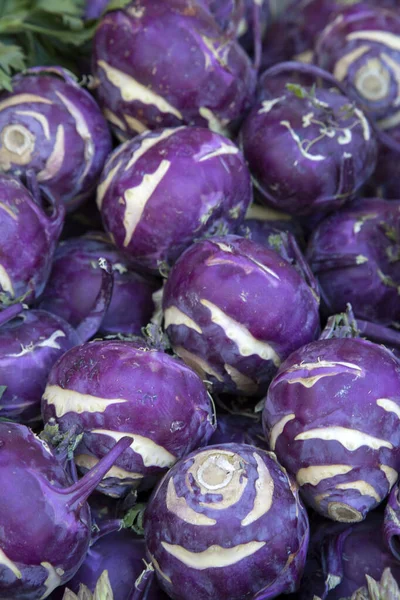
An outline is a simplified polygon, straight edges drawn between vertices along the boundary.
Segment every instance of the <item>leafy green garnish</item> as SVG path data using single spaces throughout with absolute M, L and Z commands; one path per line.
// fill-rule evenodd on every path
M 11 76 L 33 66 L 59 65 L 78 74 L 77 60 L 88 57 L 90 51 L 89 44 L 95 32 L 98 22 L 84 19 L 85 0 L 0 0 L 0 89 L 12 90 Z M 104 12 L 122 8 L 128 4 L 130 0 L 111 0 Z

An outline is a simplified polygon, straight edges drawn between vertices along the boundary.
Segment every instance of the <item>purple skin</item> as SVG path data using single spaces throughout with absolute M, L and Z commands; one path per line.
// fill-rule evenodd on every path
M 53 254 L 62 229 L 65 209 L 52 197 L 42 197 L 32 194 L 18 179 L 0 173 L 0 302 L 0 306 L 15 302 L 22 298 L 26 302 L 31 302 L 40 294 L 44 287 L 50 272 Z M 49 212 L 43 207 L 45 198 L 51 205 Z
M 385 538 L 386 546 L 390 551 L 397 561 L 400 561 L 400 519 L 399 521 L 400 513 L 400 490 L 398 482 L 392 489 L 388 499 L 388 502 L 385 508 L 383 533 Z
M 0 423 L 0 548 L 2 555 L 0 570 L 0 597 L 18 600 L 37 600 L 48 597 L 55 588 L 69 580 L 79 568 L 85 557 L 91 538 L 91 521 L 90 510 L 86 500 L 104 475 L 130 443 L 130 439 L 123 438 L 95 468 L 77 483 L 73 483 L 60 463 L 44 442 L 40 440 L 26 426 L 10 423 Z
M 300 60 L 304 62 L 311 62 L 313 58 L 313 50 L 318 36 L 325 27 L 341 12 L 346 8 L 344 0 L 302 0 L 292 2 L 290 9 L 286 11 L 270 26 L 264 39 L 262 57 L 262 69 L 266 69 L 275 64 L 287 60 Z M 358 3 L 387 8 L 398 7 L 398 0 L 358 0 Z M 357 4 L 357 0 L 351 2 Z
M 139 335 L 142 328 L 149 322 L 154 311 L 152 295 L 161 285 L 157 280 L 140 275 L 133 270 L 128 259 L 111 244 L 105 235 L 99 232 L 92 232 L 83 237 L 68 240 L 61 243 L 56 251 L 49 280 L 39 302 L 40 307 L 63 318 L 75 327 L 84 319 L 91 310 L 102 281 L 101 269 L 98 264 L 98 257 L 106 257 L 113 266 L 114 285 L 111 302 L 103 321 L 100 330 L 104 335 L 117 333 Z
M 266 100 L 255 105 L 244 123 L 240 133 L 240 143 L 252 174 L 253 182 L 259 191 L 263 203 L 294 215 L 308 215 L 327 212 L 338 208 L 352 197 L 371 175 L 375 169 L 377 150 L 375 137 L 367 120 L 360 110 L 352 106 L 348 98 L 332 90 L 317 88 L 313 97 L 311 88 L 296 88 L 295 91 L 286 90 L 272 100 Z M 297 93 L 301 93 L 304 97 L 298 97 Z M 322 101 L 329 106 L 321 106 Z
M 264 436 L 261 424 L 253 419 L 242 415 L 232 414 L 218 414 L 217 425 L 217 429 L 210 439 L 208 445 L 212 445 L 228 443 L 245 444 L 256 446 L 264 450 L 269 450 L 268 444 Z
M 237 147 L 228 139 L 205 128 L 183 127 L 176 129 L 167 129 L 146 133 L 120 146 L 111 156 L 107 162 L 98 187 L 97 204 L 101 212 L 105 229 L 111 236 L 117 247 L 126 252 L 137 265 L 155 274 L 162 264 L 172 265 L 180 255 L 194 240 L 220 232 L 229 233 L 239 226 L 252 199 L 252 192 L 250 175 L 243 156 Z
M 92 193 L 107 157 L 111 150 L 111 136 L 106 122 L 98 106 L 92 96 L 75 81 L 69 72 L 59 67 L 35 67 L 13 78 L 13 92 L 3 92 L 0 97 L 0 170 L 20 175 L 30 170 L 36 173 L 38 182 L 41 188 L 61 198 L 68 212 L 74 210 Z
M 96 93 L 105 114 L 120 139 L 126 140 L 148 129 L 186 125 L 208 127 L 215 131 L 224 132 L 229 125 L 233 126 L 251 106 L 255 85 L 255 72 L 247 55 L 237 42 L 228 38 L 220 29 L 211 14 L 205 6 L 192 0 L 135 0 L 124 10 L 113 11 L 105 16 L 96 32 L 93 43 L 92 69 L 97 82 Z
M 48 375 L 53 365 L 67 350 L 89 340 L 98 330 L 110 303 L 113 280 L 111 272 L 111 265 L 106 265 L 102 270 L 102 280 L 100 289 L 92 301 L 90 309 L 74 330 L 62 317 L 51 314 L 44 310 L 23 310 L 23 305 L 15 304 L 0 312 L 0 417 L 28 424 L 34 423 L 40 419 L 40 400 L 45 388 Z
M 297 589 L 305 562 L 309 538 L 309 528 L 307 514 L 287 473 L 277 462 L 273 454 L 246 444 L 232 443 L 216 445 L 194 452 L 176 464 L 163 479 L 150 498 L 145 514 L 145 537 L 148 556 L 152 562 L 160 585 L 173 600 L 182 600 L 191 597 L 201 600 L 239 600 L 243 599 L 266 600 Z
M 45 424 L 54 417 L 62 432 L 66 432 L 75 426 L 85 434 L 76 452 L 75 461 L 82 471 L 96 463 L 113 444 L 115 440 L 127 433 L 132 439 L 132 446 L 116 463 L 116 467 L 102 483 L 98 490 L 115 497 L 123 495 L 133 487 L 144 486 L 166 471 L 174 462 L 194 449 L 207 443 L 215 429 L 212 405 L 203 382 L 194 372 L 182 362 L 162 352 L 145 348 L 131 342 L 111 341 L 95 341 L 72 349 L 62 356 L 51 370 L 42 400 L 42 411 Z
M 202 241 L 195 244 L 183 254 L 171 271 L 164 290 L 163 304 L 165 329 L 171 341 L 174 351 L 207 380 L 211 382 L 214 391 L 250 396 L 263 394 L 281 362 L 294 350 L 316 338 L 319 333 L 319 297 L 311 285 L 289 264 L 276 253 L 250 240 L 236 236 L 225 236 Z
M 400 179 L 397 172 L 400 158 L 400 155 L 398 151 L 381 144 L 379 148 L 377 165 L 374 174 L 367 183 L 363 192 L 366 196 L 373 197 L 380 197 L 386 199 L 400 199 Z M 391 135 L 400 145 L 400 128 L 391 131 Z
M 368 116 L 375 121 L 380 129 L 388 133 L 398 125 L 399 117 L 398 99 L 399 95 L 398 72 L 400 65 L 400 53 L 391 40 L 400 40 L 400 15 L 393 11 L 382 9 L 380 2 L 378 7 L 369 7 L 364 4 L 352 6 L 325 28 L 319 36 L 315 48 L 315 62 L 321 67 L 333 73 L 336 78 L 346 86 L 348 93 Z
M 83 563 L 72 579 L 65 586 L 74 593 L 78 593 L 80 584 L 83 584 L 93 593 L 99 578 L 104 570 L 108 571 L 111 586 L 113 593 L 113 600 L 130 600 L 132 592 L 135 588 L 136 581 L 144 569 L 145 551 L 144 539 L 139 537 L 128 529 L 102 536 L 94 545 L 90 547 Z M 154 578 L 145 600 L 160 600 L 168 598 L 161 590 Z M 62 600 L 62 593 L 57 594 L 57 599 Z
M 400 201 L 388 201 L 381 199 L 360 199 L 351 205 L 326 218 L 315 230 L 310 239 L 306 256 L 311 268 L 318 280 L 320 286 L 324 315 L 329 315 L 341 312 L 350 302 L 356 317 L 388 326 L 397 326 L 400 321 L 400 298 L 397 288 L 400 284 Z
M 330 523 L 322 520 L 316 521 L 314 533 L 311 524 L 311 536 L 308 556 L 299 594 L 299 600 L 309 600 L 315 595 L 322 600 L 337 600 L 350 599 L 353 593 L 360 588 L 366 586 L 366 574 L 378 581 L 385 568 L 390 568 L 395 580 L 400 581 L 400 564 L 385 547 L 383 533 L 383 514 L 374 511 L 368 515 L 365 521 L 351 526 L 335 523 Z
M 279 461 L 297 479 L 303 499 L 320 514 L 333 520 L 350 523 L 360 521 L 388 495 L 398 476 L 400 453 L 400 433 L 397 414 L 400 406 L 400 364 L 393 354 L 384 347 L 359 338 L 329 338 L 335 334 L 324 332 L 321 339 L 305 346 L 293 353 L 283 364 L 269 387 L 263 412 L 264 432 Z

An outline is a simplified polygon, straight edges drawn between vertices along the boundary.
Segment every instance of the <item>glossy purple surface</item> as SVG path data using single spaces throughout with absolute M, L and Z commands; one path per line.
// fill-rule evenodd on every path
M 232 443 L 212 446 L 192 453 L 173 467 L 154 491 L 145 514 L 145 537 L 148 555 L 152 561 L 160 586 L 175 600 L 182 600 L 192 597 L 198 600 L 238 600 L 254 598 L 273 599 L 281 593 L 294 591 L 298 585 L 306 557 L 309 533 L 307 514 L 297 495 L 297 491 L 282 468 L 276 461 L 274 455 L 249 445 Z
M 44 287 L 50 272 L 52 257 L 63 225 L 64 209 L 55 201 L 48 213 L 43 209 L 41 204 L 42 198 L 35 198 L 19 180 L 4 174 L 0 174 L 0 293 L 2 297 L 0 305 L 4 303 L 15 302 L 22 297 L 24 302 L 31 302 L 40 294 Z
M 382 8 L 382 3 L 375 3 L 379 5 L 370 7 L 365 4 L 351 6 L 326 27 L 319 35 L 315 48 L 315 63 L 334 74 L 337 79 L 346 85 L 349 95 L 354 98 L 365 113 L 376 121 L 380 128 L 387 131 L 398 125 L 398 99 L 399 95 L 398 82 L 398 72 L 400 64 L 400 52 L 398 44 L 393 44 L 391 40 L 400 40 L 400 13 Z
M 133 487 L 151 482 L 181 457 L 187 454 L 197 447 L 205 445 L 215 429 L 212 405 L 203 382 L 193 371 L 182 362 L 162 352 L 146 348 L 130 342 L 112 341 L 94 341 L 70 350 L 56 363 L 50 373 L 42 402 L 42 410 L 45 423 L 54 417 L 63 433 L 75 426 L 85 434 L 75 454 L 75 460 L 84 472 L 90 464 L 97 462 L 114 443 L 113 434 L 116 439 L 127 433 L 132 437 L 132 447 L 115 463 L 119 470 L 112 472 L 101 485 L 99 490 L 116 497 L 123 495 Z
M 175 352 L 213 384 L 213 390 L 253 396 L 265 392 L 281 361 L 297 348 L 316 338 L 319 332 L 318 299 L 315 292 L 295 269 L 275 252 L 247 239 L 236 236 L 225 236 L 199 242 L 190 247 L 181 257 L 171 271 L 164 290 L 163 307 L 165 320 L 164 325 Z
M 400 253 L 400 201 L 388 201 L 381 199 L 360 199 L 347 208 L 342 209 L 324 220 L 317 227 L 310 238 L 306 257 L 320 285 L 324 313 L 328 316 L 345 310 L 346 304 L 350 303 L 356 317 L 388 326 L 396 325 L 400 320 L 400 297 L 396 288 L 400 283 L 400 264 L 398 260 Z
M 48 597 L 54 588 L 64 583 L 73 576 L 84 559 L 89 546 L 91 534 L 91 522 L 90 511 L 86 499 L 96 485 L 99 475 L 99 469 L 73 485 L 66 472 L 45 443 L 40 440 L 26 426 L 10 423 L 0 423 L 0 549 L 2 553 L 0 568 L 0 597 L 4 599 L 27 600 L 37 600 Z M 114 449 L 101 465 L 107 471 L 112 465 L 114 460 L 126 446 L 126 440 L 121 440 L 119 447 Z
M 113 266 L 114 286 L 110 305 L 101 326 L 101 332 L 105 334 L 121 333 L 139 335 L 142 329 L 150 320 L 154 310 L 152 295 L 162 284 L 155 279 L 146 277 L 136 272 L 129 263 L 128 257 L 121 253 L 108 241 L 106 236 L 99 232 L 93 232 L 82 237 L 69 239 L 60 243 L 55 253 L 50 276 L 44 291 L 40 298 L 40 307 L 63 318 L 75 327 L 85 318 L 92 308 L 102 282 L 102 271 L 98 264 L 99 257 L 106 257 Z
M 295 215 L 306 215 L 328 212 L 339 207 L 352 198 L 373 172 L 376 164 L 377 148 L 375 137 L 365 116 L 359 109 L 352 107 L 350 99 L 333 90 L 300 88 L 300 92 L 282 89 L 277 97 L 260 102 L 255 105 L 243 124 L 240 134 L 240 143 L 262 202 L 277 209 Z M 304 96 L 298 98 L 298 92 Z
M 255 73 L 245 52 L 236 41 L 227 39 L 208 10 L 200 3 L 190 0 L 135 0 L 125 9 L 112 12 L 104 17 L 96 33 L 93 45 L 92 68 L 98 83 L 96 94 L 110 122 L 120 138 L 127 139 L 147 129 L 185 125 L 196 125 L 222 131 L 233 121 L 238 120 L 250 106 L 255 86 Z
M 0 397 L 0 417 L 14 420 L 24 423 L 34 422 L 40 419 L 40 400 L 44 390 L 49 372 L 56 360 L 72 347 L 80 343 L 79 337 L 73 328 L 63 320 L 45 311 L 39 310 L 25 310 L 14 319 L 6 323 L 0 327 L 0 387 L 5 388 Z
M 397 477 L 400 466 L 400 434 L 397 414 L 400 404 L 400 363 L 391 352 L 384 347 L 359 338 L 320 339 L 295 351 L 282 365 L 269 388 L 263 413 L 264 431 L 279 461 L 297 478 L 303 499 L 319 513 L 334 520 L 346 522 L 360 521 L 387 496 Z
M 137 137 L 116 149 L 107 162 L 98 186 L 97 203 L 101 212 L 105 229 L 112 235 L 116 245 L 127 253 L 136 264 L 155 273 L 163 262 L 172 265 L 182 252 L 196 239 L 218 232 L 232 232 L 241 222 L 252 199 L 250 175 L 243 156 L 238 147 L 226 138 L 205 128 L 183 127 L 150 132 Z
M 87 198 L 92 192 L 111 148 L 111 138 L 106 121 L 92 96 L 65 70 L 58 67 L 35 67 L 13 78 L 13 92 L 3 92 L 0 97 L 0 168 L 4 171 L 12 173 L 24 173 L 28 170 L 32 170 L 36 173 L 39 184 L 43 188 L 60 197 L 68 210 L 73 210 Z

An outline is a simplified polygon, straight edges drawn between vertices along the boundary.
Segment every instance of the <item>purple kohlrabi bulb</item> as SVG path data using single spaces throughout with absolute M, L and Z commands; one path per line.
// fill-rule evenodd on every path
M 400 284 L 400 201 L 388 201 L 381 199 L 360 199 L 323 220 L 317 227 L 310 238 L 307 253 L 307 259 L 320 284 L 323 310 L 326 316 L 341 312 L 350 303 L 356 317 L 384 325 L 397 327 L 400 322 L 400 297 L 398 291 Z
M 183 127 L 149 132 L 135 138 L 116 149 L 106 164 L 97 190 L 97 203 L 102 215 L 104 225 L 118 248 L 125 251 L 135 263 L 155 273 L 164 262 L 171 266 L 182 252 L 196 239 L 218 232 L 229 233 L 239 226 L 252 199 L 250 175 L 243 156 L 238 147 L 226 138 L 205 128 Z
M 311 532 L 308 556 L 297 600 L 309 600 L 315 596 L 323 600 L 339 600 L 350 599 L 356 590 L 366 586 L 366 575 L 378 581 L 386 568 L 390 568 L 393 576 L 400 582 L 400 564 L 385 546 L 383 531 L 383 514 L 379 511 L 373 511 L 367 517 L 365 521 L 350 526 L 342 523 L 333 523 L 321 518 L 311 520 Z
M 44 197 L 32 194 L 20 181 L 0 173 L 0 306 L 19 301 L 32 302 L 42 291 L 49 275 L 54 251 L 63 226 L 64 208 L 51 196 Z M 44 200 L 48 200 L 50 205 L 47 210 Z
M 3 92 L 0 98 L 0 169 L 4 172 L 20 174 L 31 170 L 35 172 L 39 186 L 60 197 L 68 210 L 73 210 L 93 192 L 107 156 L 111 150 L 111 136 L 106 122 L 97 104 L 90 94 L 78 84 L 69 72 L 59 67 L 34 67 L 13 78 L 13 92 Z
M 203 3 L 178 0 L 136 0 L 124 9 L 111 12 L 104 17 L 96 32 L 93 43 L 93 72 L 97 81 L 96 92 L 107 118 L 121 139 L 128 139 L 148 129 L 186 125 L 195 125 L 209 128 L 222 133 L 231 123 L 237 121 L 250 106 L 255 86 L 255 73 L 245 52 L 236 41 L 230 39 L 222 31 L 207 8 Z
M 364 4 L 356 5 L 343 12 L 320 33 L 315 48 L 315 60 L 318 65 L 333 73 L 334 77 L 346 86 L 349 96 L 355 99 L 365 113 L 375 121 L 380 129 L 388 133 L 400 123 L 399 101 L 400 97 L 399 81 L 400 59 L 400 14 L 390 10 L 385 10 L 379 2 L 377 7 L 370 7 Z
M 100 288 L 92 301 L 90 309 L 77 325 L 75 330 L 61 317 L 42 310 L 25 310 L 22 304 L 14 304 L 0 312 L 0 417 L 30 424 L 40 419 L 40 400 L 46 385 L 48 375 L 55 362 L 69 349 L 89 340 L 98 330 L 110 303 L 113 285 L 113 280 L 110 263 L 103 263 L 100 258 L 102 278 Z
M 25 426 L 12 423 L 0 423 L 0 598 L 18 600 L 37 600 L 47 598 L 55 588 L 69 580 L 79 568 L 88 550 L 91 539 L 91 520 L 89 507 L 86 500 L 103 476 L 110 468 L 118 456 L 129 446 L 130 440 L 125 438 L 119 441 L 102 461 L 85 477 L 74 484 L 47 445 L 38 438 Z
M 66 588 L 77 594 L 81 585 L 85 585 L 88 590 L 93 593 L 103 572 L 107 571 L 113 596 L 111 600 L 130 600 L 135 589 L 135 583 L 145 568 L 145 541 L 130 530 L 121 530 L 101 537 L 89 548 L 84 561 L 80 568 L 71 580 L 66 584 Z M 144 600 L 167 600 L 167 596 L 162 591 L 154 578 L 147 590 L 147 595 L 143 595 Z M 62 593 L 56 596 L 61 600 Z
M 51 370 L 42 401 L 42 412 L 46 424 L 53 417 L 63 433 L 74 427 L 85 435 L 76 451 L 75 462 L 84 471 L 94 465 L 114 443 L 126 434 L 132 441 L 130 449 L 121 457 L 98 489 L 115 497 L 123 495 L 133 487 L 147 485 L 170 467 L 180 458 L 194 449 L 207 443 L 215 428 L 212 404 L 204 384 L 196 373 L 179 360 L 157 350 L 150 350 L 135 343 L 109 340 L 91 342 L 72 349 L 62 356 Z
M 163 304 L 165 329 L 177 354 L 212 384 L 214 390 L 250 396 L 255 396 L 265 392 L 271 379 L 281 362 L 294 350 L 316 338 L 319 332 L 318 298 L 315 281 L 302 276 L 296 269 L 274 251 L 268 249 L 250 240 L 236 236 L 226 236 L 213 238 L 196 243 L 183 254 L 171 271 L 164 290 Z
M 184 600 L 191 597 L 201 600 L 239 600 L 246 598 L 265 600 L 274 598 L 281 593 L 295 591 L 299 583 L 307 553 L 309 528 L 306 511 L 298 497 L 297 488 L 293 485 L 284 469 L 277 463 L 275 455 L 249 445 L 232 443 L 212 446 L 192 453 L 173 467 L 154 491 L 145 513 L 145 536 L 147 551 L 161 586 L 174 600 Z
M 112 265 L 114 280 L 113 292 L 110 305 L 99 330 L 105 334 L 140 334 L 142 329 L 150 320 L 154 310 L 152 295 L 162 285 L 155 279 L 146 277 L 136 272 L 130 264 L 128 257 L 115 248 L 103 233 L 91 232 L 82 237 L 69 239 L 60 243 L 55 253 L 50 276 L 44 291 L 40 298 L 39 307 L 62 317 L 75 327 L 84 319 L 91 310 L 102 281 L 102 271 L 98 263 L 99 257 L 106 257 Z
M 383 501 L 396 481 L 400 467 L 400 431 L 398 425 L 398 415 L 400 411 L 400 363 L 392 353 L 382 346 L 359 338 L 325 337 L 336 333 L 327 334 L 325 330 L 321 339 L 306 345 L 291 354 L 283 364 L 270 385 L 263 412 L 263 421 L 265 434 L 278 459 L 296 479 L 305 501 L 319 513 L 334 520 L 349 523 L 361 521 L 368 512 Z
M 294 215 L 304 215 L 328 212 L 339 207 L 352 198 L 374 171 L 377 157 L 377 143 L 369 122 L 362 111 L 351 103 L 349 98 L 333 89 L 307 87 L 296 84 L 290 85 L 290 78 L 287 87 L 281 88 L 276 97 L 258 102 L 245 120 L 240 133 L 240 144 L 247 159 L 254 183 L 260 193 L 260 199 L 263 203 Z M 323 75 L 325 80 L 334 84 L 330 75 L 315 67 L 302 66 L 298 63 L 284 63 L 266 73 L 273 79 L 281 73 L 296 70 L 301 73 L 312 74 L 316 77 Z

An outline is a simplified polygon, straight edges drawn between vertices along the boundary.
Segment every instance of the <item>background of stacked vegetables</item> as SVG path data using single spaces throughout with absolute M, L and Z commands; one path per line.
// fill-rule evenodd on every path
M 369 599 L 400 599 L 400 362 L 400 8 L 396 0 L 355 1 L 325 0 L 110 0 L 2 0 L 0 10 L 0 598 L 88 600 L 263 600 L 284 597 L 300 600 Z

